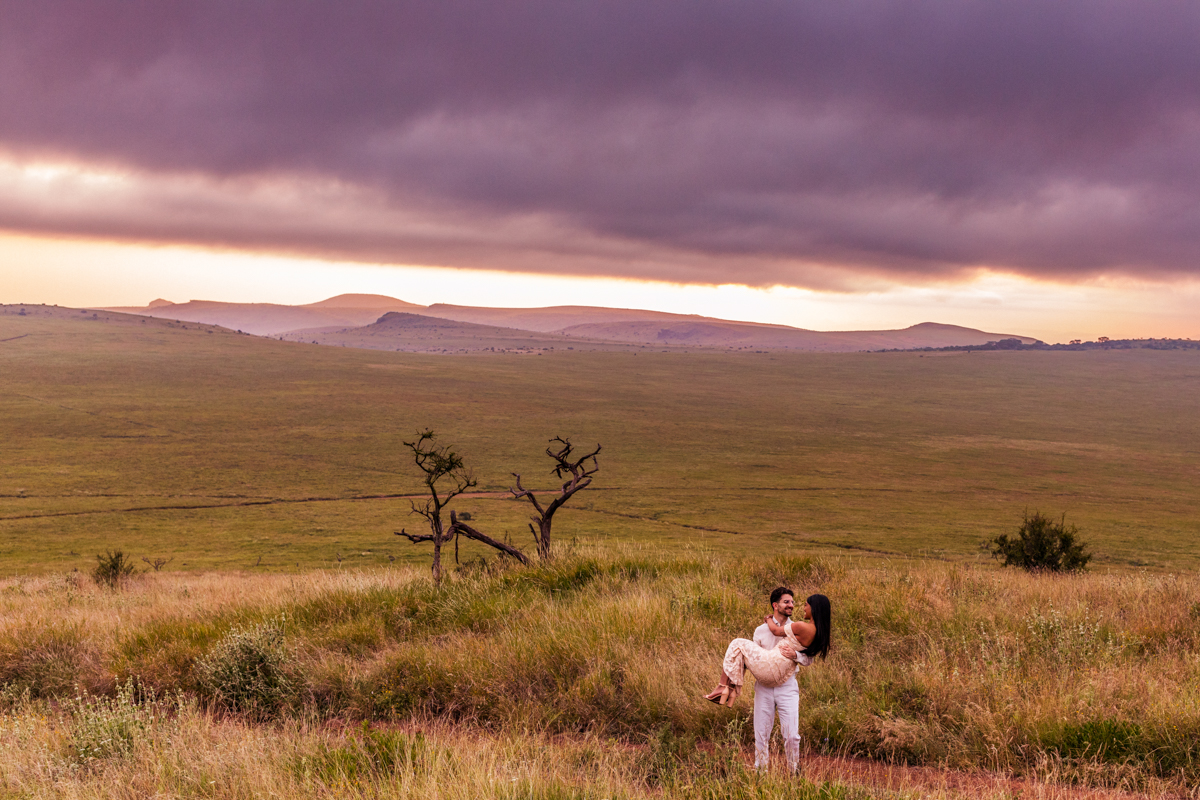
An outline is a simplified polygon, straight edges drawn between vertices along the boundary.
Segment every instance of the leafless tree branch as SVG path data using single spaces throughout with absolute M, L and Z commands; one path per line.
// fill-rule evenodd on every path
M 400 531 L 394 533 L 398 536 L 403 536 L 410 540 L 410 542 L 414 543 L 429 542 L 434 541 L 434 536 L 430 534 L 409 534 L 403 529 Z
M 557 436 L 552 439 L 545 452 L 555 463 L 552 472 L 561 480 L 570 475 L 561 486 L 559 494 L 544 507 L 532 491 L 524 488 L 519 474 L 513 473 L 517 487 L 509 489 L 514 499 L 528 499 L 535 511 L 529 526 L 538 548 L 539 558 L 545 559 L 550 557 L 552 519 L 555 512 L 577 492 L 591 485 L 592 477 L 599 469 L 597 457 L 602 448 L 599 444 L 589 453 L 574 459 L 574 447 L 569 440 Z

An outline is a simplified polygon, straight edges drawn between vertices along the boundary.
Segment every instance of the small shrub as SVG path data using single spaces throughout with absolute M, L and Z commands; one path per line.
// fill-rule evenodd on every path
M 597 559 L 583 559 L 572 563 L 568 562 L 557 564 L 544 562 L 535 567 L 505 575 L 500 584 L 502 588 L 525 586 L 538 589 L 548 595 L 560 595 L 582 590 L 603 574 L 603 567 Z
M 196 663 L 197 679 L 203 693 L 211 699 L 218 708 L 260 719 L 276 716 L 295 693 L 292 675 L 293 655 L 285 648 L 283 621 L 277 618 L 249 627 L 233 629 Z
M 0 713 L 5 713 L 23 710 L 31 707 L 33 703 L 32 694 L 28 686 L 23 687 L 7 683 L 0 686 Z
M 92 576 L 97 584 L 112 589 L 116 589 L 134 573 L 135 567 L 131 559 L 120 550 L 113 551 L 109 550 L 104 556 L 97 555 L 97 567 L 92 571 Z
M 779 586 L 787 586 L 799 594 L 795 598 L 798 607 L 803 605 L 803 599 L 806 595 L 805 587 L 813 583 L 819 584 L 824 577 L 820 566 L 809 557 L 778 555 L 770 558 L 753 560 L 743 565 L 742 569 L 750 580 L 749 586 L 755 595 L 760 596 L 765 600 L 772 590 Z
M 1085 551 L 1085 543 L 1077 540 L 1078 530 L 1074 525 L 1065 525 L 1065 515 L 1057 522 L 1036 511 L 1032 516 L 1026 513 L 1023 523 L 1015 536 L 1003 534 L 989 542 L 991 554 L 997 558 L 1003 558 L 1005 566 L 1016 566 L 1032 571 L 1067 572 L 1084 570 L 1092 555 Z
M 100 760 L 124 756 L 130 753 L 138 740 L 146 735 L 166 714 L 165 704 L 150 694 L 141 705 L 136 701 L 134 684 L 131 678 L 124 686 L 118 686 L 116 696 L 111 698 L 81 695 L 66 704 L 71 716 L 67 746 L 69 759 L 80 764 L 88 764 Z
M 141 560 L 151 566 L 155 572 L 159 572 L 162 568 L 172 561 L 173 561 L 173 557 L 168 558 L 156 557 L 152 559 L 143 556 Z

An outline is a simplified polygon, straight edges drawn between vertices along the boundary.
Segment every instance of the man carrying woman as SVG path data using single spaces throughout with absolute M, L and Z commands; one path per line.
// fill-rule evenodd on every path
M 775 718 L 778 714 L 789 771 L 796 772 L 799 765 L 799 692 L 795 674 L 798 666 L 809 666 L 816 656 L 825 657 L 828 650 L 831 612 L 828 598 L 820 593 L 810 596 L 803 607 L 803 620 L 794 622 L 790 619 L 795 609 L 793 593 L 786 587 L 779 587 L 770 594 L 772 612 L 755 631 L 753 640 L 735 638 L 727 648 L 720 683 L 705 699 L 725 705 L 731 704 L 740 693 L 745 670 L 749 669 L 756 679 L 754 704 L 755 768 L 767 768 L 769 761 L 769 741 Z

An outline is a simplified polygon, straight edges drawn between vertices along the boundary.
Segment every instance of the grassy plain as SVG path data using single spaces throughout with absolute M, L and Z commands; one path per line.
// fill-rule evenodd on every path
M 174 560 L 167 569 L 298 569 L 425 561 L 426 553 L 391 534 L 416 523 L 403 496 L 420 489 L 402 442 L 427 425 L 461 448 L 488 495 L 461 500 L 482 530 L 527 544 L 526 509 L 503 496 L 515 471 L 529 484 L 550 486 L 544 442 L 554 434 L 604 446 L 596 488 L 578 496 L 557 520 L 557 536 L 587 542 L 635 542 L 666 552 L 687 544 L 723 552 L 853 553 L 979 560 L 981 542 L 1018 524 L 1024 509 L 1066 515 L 1095 547 L 1097 568 L 1195 569 L 1200 519 L 1200 353 L 1139 351 L 1064 353 L 839 354 L 672 352 L 555 352 L 537 356 L 493 354 L 450 357 L 323 347 L 257 338 L 188 323 L 30 307 L 23 317 L 10 305 L 0 317 L 0 565 L 4 574 L 84 568 L 107 546 Z

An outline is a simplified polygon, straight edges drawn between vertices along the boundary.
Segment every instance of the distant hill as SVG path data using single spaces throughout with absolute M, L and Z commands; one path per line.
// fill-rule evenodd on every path
M 958 326 L 935 323 L 923 323 L 900 330 L 823 332 L 788 327 L 702 319 L 659 323 L 643 321 L 573 325 L 559 332 L 566 335 L 626 342 L 665 345 L 689 345 L 701 347 L 788 349 L 833 352 L 975 345 L 1010 338 L 1029 344 L 1036 342 L 1035 338 L 985 332 Z
M 388 311 L 421 309 L 420 306 L 394 298 L 378 295 L 348 294 L 306 305 L 228 303 L 212 301 L 193 301 L 177 304 L 157 299 L 147 307 L 113 307 L 104 310 L 177 320 L 212 324 L 257 335 L 274 336 L 299 329 L 327 326 L 360 326 L 372 323 Z
M 75 308 L 63 306 L 35 304 L 0 304 L 0 316 L 26 318 L 33 320 L 51 320 L 93 323 L 104 323 L 106 327 L 112 325 L 127 329 L 135 327 L 144 332 L 148 331 L 159 333 L 169 330 L 227 334 L 236 335 L 235 331 L 228 330 L 220 326 L 183 320 L 156 318 L 145 314 L 137 315 L 111 309 L 95 308 Z
M 559 306 L 539 308 L 498 308 L 463 306 L 439 303 L 427 307 L 415 313 L 457 321 L 534 331 L 553 332 L 577 325 L 654 320 L 669 321 L 694 320 L 711 320 L 706 317 L 645 310 L 579 306 Z M 759 323 L 743 323 L 753 325 Z
M 472 323 L 566 335 L 596 341 L 608 341 L 657 346 L 687 346 L 729 349 L 745 348 L 790 349 L 835 352 L 975 345 L 1006 338 L 1015 338 L 1027 344 L 1036 342 L 1036 338 L 988 332 L 958 326 L 935 323 L 922 323 L 902 330 L 822 332 L 775 324 L 722 320 L 709 317 L 642 310 L 579 306 L 510 309 L 435 304 L 412 313 Z
M 495 308 L 436 304 L 426 307 L 383 295 L 345 294 L 306 305 L 254 304 L 193 301 L 178 304 L 159 299 L 144 307 L 123 307 L 104 310 L 215 325 L 252 334 L 355 347 L 408 350 L 504 350 L 535 346 L 528 334 L 539 334 L 537 347 L 551 347 L 570 338 L 595 347 L 607 342 L 609 346 L 696 347 L 728 349 L 784 349 L 831 352 L 971 346 L 1011 338 L 1028 345 L 1037 342 L 1035 338 L 927 322 L 900 330 L 822 332 L 774 324 L 733 321 L 656 311 L 582 306 L 559 306 L 540 308 Z M 404 315 L 380 326 L 384 316 L 394 312 Z M 422 318 L 439 320 L 424 327 L 417 321 Z
M 373 324 L 359 327 L 328 327 L 294 331 L 281 336 L 284 340 L 356 348 L 416 352 L 445 353 L 480 352 L 484 351 L 529 354 L 558 349 L 601 350 L 625 350 L 642 347 L 636 344 L 596 341 L 583 337 L 574 337 L 452 320 L 404 312 L 388 312 Z
M 411 303 L 387 296 L 375 294 L 342 294 L 327 299 L 298 307 L 312 308 L 392 310 L 407 309 L 420 309 L 425 307 L 417 304 Z

